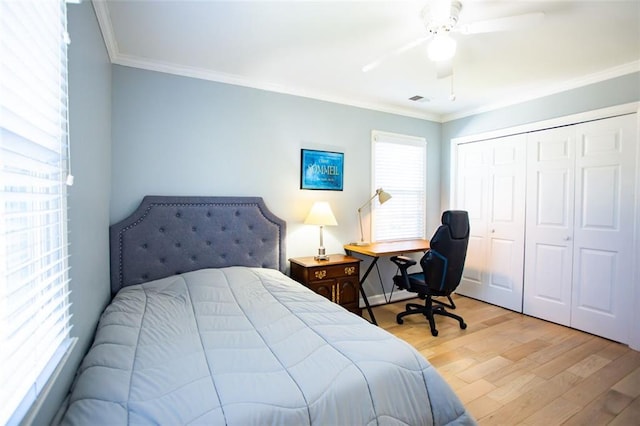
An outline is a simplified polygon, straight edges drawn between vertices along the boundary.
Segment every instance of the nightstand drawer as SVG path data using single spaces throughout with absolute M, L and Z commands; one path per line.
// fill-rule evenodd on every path
M 361 310 L 359 306 L 359 267 L 360 259 L 343 255 L 330 255 L 329 260 L 317 261 L 313 257 L 295 258 L 290 258 L 290 277 L 317 293 L 355 313 L 361 316 Z
M 324 266 L 309 268 L 307 270 L 308 276 L 310 281 L 314 281 L 328 279 L 332 279 L 353 276 L 357 276 L 359 271 L 358 264 L 343 264 L 345 265 Z

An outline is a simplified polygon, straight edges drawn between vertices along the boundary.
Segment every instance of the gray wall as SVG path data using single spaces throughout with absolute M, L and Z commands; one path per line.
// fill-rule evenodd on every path
M 68 4 L 68 29 L 72 42 L 68 51 L 71 159 L 75 184 L 69 188 L 68 206 L 69 210 L 70 276 L 72 327 L 71 335 L 78 337 L 78 342 L 35 419 L 34 424 L 48 424 L 58 409 L 68 390 L 80 362 L 92 341 L 98 318 L 109 299 L 109 265 L 108 240 L 110 179 L 111 113 L 111 66 L 91 3 L 86 1 L 81 4 Z
M 449 207 L 451 158 L 451 140 L 458 137 L 472 135 L 546 120 L 623 104 L 640 101 L 640 73 L 634 73 L 605 81 L 508 107 L 444 123 L 442 127 L 441 170 L 441 200 L 443 209 Z
M 440 177 L 440 124 L 433 122 L 277 93 L 119 66 L 113 66 L 113 151 L 111 221 L 121 220 L 133 211 L 145 194 L 180 195 L 245 195 L 262 196 L 270 209 L 288 222 L 287 257 L 315 255 L 319 243 L 318 228 L 301 224 L 315 200 L 329 200 L 337 219 L 338 226 L 325 228 L 325 245 L 328 253 L 343 253 L 342 244 L 358 239 L 357 208 L 371 196 L 371 133 L 372 129 L 425 137 L 428 142 L 428 181 L 427 200 L 437 200 L 428 204 L 428 230 L 434 228 L 439 220 Z M 312 191 L 299 189 L 300 148 L 323 149 L 345 153 L 344 191 Z M 381 292 L 377 279 L 369 293 Z

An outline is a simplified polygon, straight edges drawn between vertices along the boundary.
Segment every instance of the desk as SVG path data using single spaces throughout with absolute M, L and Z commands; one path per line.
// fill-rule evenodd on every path
M 350 244 L 344 245 L 344 249 L 347 254 L 351 256 L 356 253 L 370 257 L 372 261 L 360 280 L 360 292 L 363 298 L 367 310 L 373 324 L 377 325 L 373 312 L 369 303 L 363 286 L 364 282 L 373 268 L 377 263 L 380 256 L 393 255 L 401 255 L 406 253 L 419 252 L 426 252 L 429 248 L 429 241 L 422 239 L 413 239 L 411 240 L 406 240 L 379 242 L 370 243 L 366 245 L 360 245 Z

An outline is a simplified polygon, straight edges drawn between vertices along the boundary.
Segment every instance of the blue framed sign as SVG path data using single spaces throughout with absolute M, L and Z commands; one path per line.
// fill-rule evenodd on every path
M 301 152 L 301 172 L 300 189 L 325 190 L 330 190 L 343 191 L 343 175 L 344 153 L 302 149 Z

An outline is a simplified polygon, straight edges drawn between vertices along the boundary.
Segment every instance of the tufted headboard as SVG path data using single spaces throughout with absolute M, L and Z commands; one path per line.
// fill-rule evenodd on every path
M 146 196 L 136 210 L 127 218 L 110 226 L 110 245 L 111 289 L 113 294 L 123 287 L 166 277 L 172 275 L 205 268 L 216 268 L 230 266 L 246 266 L 272 268 L 284 272 L 286 267 L 285 239 L 286 223 L 269 211 L 261 197 L 200 197 Z

